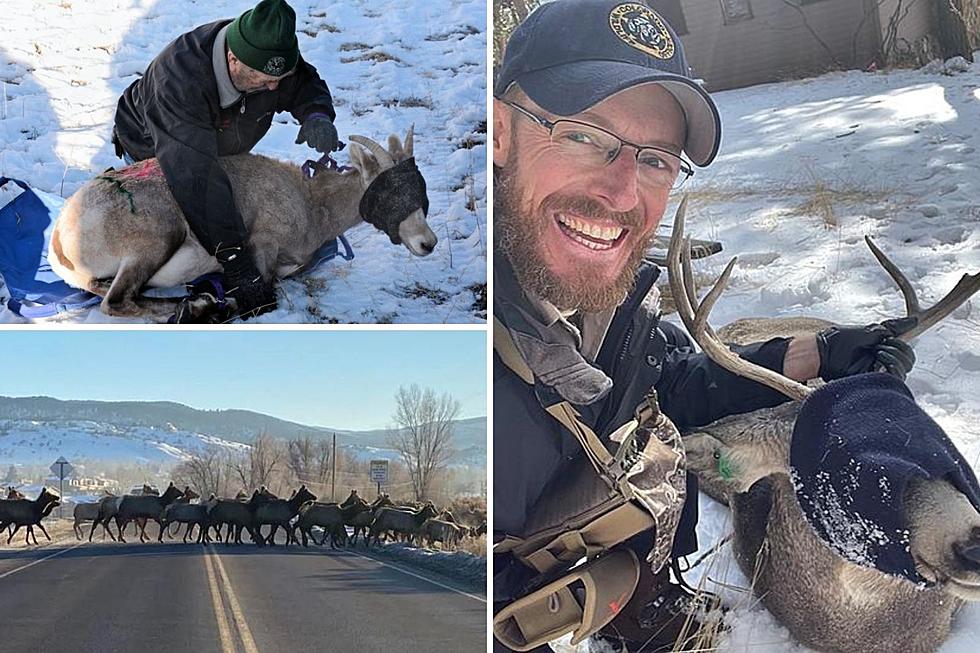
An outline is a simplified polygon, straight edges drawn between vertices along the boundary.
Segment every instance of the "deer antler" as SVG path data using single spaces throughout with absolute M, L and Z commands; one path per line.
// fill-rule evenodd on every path
M 927 309 L 921 309 L 916 292 L 906 277 L 896 265 L 877 247 L 869 236 L 865 236 L 865 241 L 874 256 L 898 286 L 905 300 L 907 316 L 919 317 L 915 327 L 900 336 L 899 339 L 908 342 L 944 319 L 980 289 L 980 273 L 964 274 L 954 288 L 936 303 Z
M 732 373 L 755 381 L 784 394 L 794 400 L 802 400 L 813 391 L 807 386 L 774 371 L 741 358 L 719 340 L 707 322 L 709 313 L 726 286 L 737 259 L 734 257 L 701 303 L 697 301 L 690 264 L 690 241 L 683 236 L 687 204 L 686 195 L 678 207 L 674 220 L 672 233 L 668 250 L 667 262 L 670 288 L 676 304 L 678 314 L 690 334 L 711 360 Z
M 350 135 L 349 140 L 365 147 L 376 159 L 381 166 L 385 169 L 394 166 L 394 161 L 390 153 L 386 150 L 380 144 L 373 140 L 363 136 L 355 135 Z

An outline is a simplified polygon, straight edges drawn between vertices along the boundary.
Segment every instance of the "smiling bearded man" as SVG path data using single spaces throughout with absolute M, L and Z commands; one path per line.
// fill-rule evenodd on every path
M 697 352 L 679 329 L 660 320 L 656 282 L 660 270 L 643 259 L 674 188 L 715 158 L 720 142 L 721 122 L 713 100 L 691 75 L 678 37 L 653 4 L 598 0 L 558 0 L 543 5 L 516 28 L 505 50 L 495 86 L 493 152 L 495 182 L 494 307 L 494 650 L 548 650 L 547 642 L 572 632 L 574 644 L 587 637 L 610 638 L 629 651 L 687 650 L 679 635 L 699 619 L 696 596 L 669 576 L 676 559 L 696 551 L 697 483 L 686 474 L 681 437 L 655 420 L 662 413 L 682 432 L 728 415 L 776 405 L 786 398 L 747 379 L 735 377 Z M 819 376 L 827 380 L 871 370 L 876 364 L 903 378 L 915 360 L 910 348 L 894 338 L 908 321 L 856 327 L 837 327 L 809 336 L 733 347 L 742 357 L 801 381 Z
M 584 154 L 564 149 L 595 148 L 592 144 L 571 142 L 565 147 L 557 146 L 556 137 L 527 118 L 531 115 L 544 117 L 546 113 L 516 86 L 508 95 L 519 99 L 501 103 L 520 109 L 512 111 L 510 123 L 497 138 L 510 138 L 500 149 L 500 158 L 513 158 L 513 163 L 500 168 L 495 181 L 495 238 L 497 249 L 508 257 L 522 289 L 558 307 L 592 313 L 620 305 L 634 285 L 639 266 L 647 251 L 664 210 L 675 171 L 664 171 L 662 184 L 640 185 L 646 178 L 635 173 L 637 162 L 632 156 L 622 156 L 610 163 L 603 159 L 594 166 L 582 166 Z M 652 111 L 663 118 L 636 131 L 648 133 L 642 143 L 664 142 L 674 156 L 668 158 L 679 167 L 684 114 L 674 98 L 659 85 L 646 84 L 617 93 L 581 115 L 599 125 L 623 123 L 628 128 L 634 124 L 629 116 Z M 559 132 L 559 139 L 585 138 L 588 124 L 567 122 L 568 133 Z M 668 153 L 645 152 L 651 158 L 647 165 L 667 165 Z M 547 114 L 548 122 L 559 117 Z M 606 136 L 597 130 L 596 137 Z

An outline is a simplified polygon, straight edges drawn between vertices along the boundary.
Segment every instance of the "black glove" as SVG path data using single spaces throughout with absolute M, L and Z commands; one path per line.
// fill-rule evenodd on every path
M 820 358 L 819 376 L 826 381 L 872 371 L 878 368 L 903 380 L 914 365 L 915 356 L 911 347 L 896 337 L 912 329 L 917 323 L 917 317 L 908 317 L 890 320 L 861 327 L 835 326 L 820 332 L 816 335 L 817 348 Z
M 327 114 L 321 113 L 311 113 L 303 123 L 295 141 L 298 145 L 304 142 L 321 153 L 327 153 L 338 150 L 338 134 L 335 126 Z
M 245 320 L 273 310 L 278 307 L 274 288 L 261 277 L 250 254 L 244 248 L 232 248 L 221 251 L 219 259 L 223 266 L 224 288 L 226 295 L 235 299 L 239 316 Z

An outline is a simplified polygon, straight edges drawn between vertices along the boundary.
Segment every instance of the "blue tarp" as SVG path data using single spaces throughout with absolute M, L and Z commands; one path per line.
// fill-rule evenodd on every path
M 53 272 L 47 260 L 47 248 L 53 223 L 50 209 L 26 183 L 20 180 L 0 176 L 0 189 L 10 181 L 24 190 L 0 210 L 0 269 L 9 293 L 8 308 L 27 317 L 36 317 L 52 315 L 64 310 L 70 310 L 98 304 L 99 298 L 89 293 L 70 287 Z

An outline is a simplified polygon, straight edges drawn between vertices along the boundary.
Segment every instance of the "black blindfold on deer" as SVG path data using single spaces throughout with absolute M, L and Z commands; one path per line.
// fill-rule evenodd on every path
M 359 208 L 360 214 L 363 219 L 388 235 L 394 245 L 401 244 L 399 233 L 399 226 L 410 214 L 420 208 L 427 217 L 429 205 L 425 181 L 415 162 L 414 157 L 405 160 L 380 173 L 367 188 L 360 202 Z

